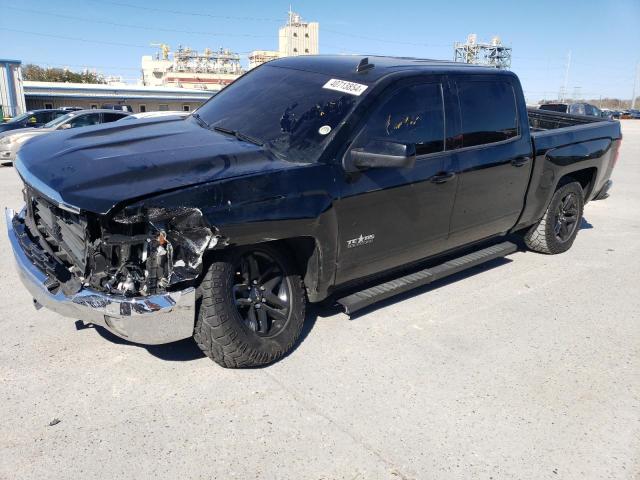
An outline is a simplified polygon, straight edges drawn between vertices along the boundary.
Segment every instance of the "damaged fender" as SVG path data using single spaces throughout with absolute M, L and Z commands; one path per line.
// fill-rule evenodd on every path
M 122 211 L 102 226 L 102 235 L 93 243 L 89 256 L 89 269 L 88 282 L 94 286 L 112 292 L 124 295 L 148 295 L 162 291 L 179 283 L 194 280 L 202 271 L 203 256 L 207 249 L 215 247 L 218 243 L 220 236 L 216 228 L 208 225 L 200 209 L 186 207 L 164 208 L 137 206 Z

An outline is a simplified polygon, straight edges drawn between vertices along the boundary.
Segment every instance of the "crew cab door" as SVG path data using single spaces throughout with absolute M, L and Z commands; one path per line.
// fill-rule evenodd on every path
M 342 171 L 343 175 L 340 181 L 341 197 L 335 204 L 338 222 L 338 259 L 336 283 L 343 283 L 349 280 L 372 274 L 416 260 L 443 249 L 448 235 L 450 215 L 456 188 L 456 180 L 454 176 L 447 177 L 444 173 L 451 169 L 445 147 L 447 135 L 446 121 L 448 86 L 444 77 L 429 77 L 419 81 L 414 80 L 398 83 L 387 89 L 365 115 L 345 155 L 349 155 L 352 149 L 364 148 L 372 142 L 396 142 L 415 147 L 416 159 L 413 168 L 368 168 L 353 172 Z
M 455 118 L 458 133 L 456 149 L 452 153 L 458 185 L 451 221 L 449 247 L 453 248 L 499 234 L 505 233 L 514 226 L 522 210 L 532 167 L 532 150 L 526 108 L 517 78 L 507 75 L 469 75 L 456 77 L 455 82 L 459 107 Z

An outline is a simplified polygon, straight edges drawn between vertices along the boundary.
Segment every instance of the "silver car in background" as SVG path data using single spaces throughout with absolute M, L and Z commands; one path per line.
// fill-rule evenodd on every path
M 19 150 L 24 143 L 33 137 L 61 130 L 72 128 L 76 128 L 113 122 L 121 119 L 130 115 L 129 113 L 125 112 L 103 109 L 86 110 L 72 111 L 65 115 L 61 116 L 42 126 L 37 128 L 26 128 L 18 130 L 5 132 L 0 134 L 0 162 L 13 162 Z

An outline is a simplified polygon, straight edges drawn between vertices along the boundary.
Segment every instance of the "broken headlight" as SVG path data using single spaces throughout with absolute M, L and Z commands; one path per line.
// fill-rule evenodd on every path
M 162 291 L 178 283 L 193 280 L 201 273 L 203 255 L 208 248 L 213 248 L 217 240 L 214 230 L 209 227 L 200 210 L 196 208 L 148 208 L 141 206 L 125 208 L 110 220 L 102 229 L 100 237 L 93 243 L 89 260 L 90 272 L 89 283 L 98 288 L 122 295 L 148 295 Z

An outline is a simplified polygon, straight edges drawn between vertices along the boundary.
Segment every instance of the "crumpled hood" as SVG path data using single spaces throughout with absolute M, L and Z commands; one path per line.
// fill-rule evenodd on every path
M 100 126 L 60 131 L 34 138 L 25 144 L 19 152 L 16 167 L 23 179 L 34 188 L 55 201 L 95 213 L 106 213 L 115 205 L 122 202 L 177 188 L 259 172 L 295 167 L 295 164 L 277 159 L 265 149 L 204 128 L 193 119 L 170 119 L 161 118 L 132 122 L 114 123 Z

